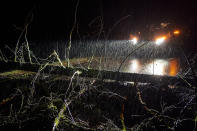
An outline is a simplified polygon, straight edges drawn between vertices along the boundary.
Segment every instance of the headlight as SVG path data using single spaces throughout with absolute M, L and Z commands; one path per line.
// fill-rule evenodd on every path
M 179 35 L 180 33 L 180 31 L 178 30 L 176 30 L 172 33 L 175 35 Z
M 155 44 L 159 45 L 163 43 L 166 39 L 166 36 L 161 37 L 157 38 L 156 37 Z
M 137 44 L 138 40 L 136 37 L 133 37 L 131 41 L 133 44 Z

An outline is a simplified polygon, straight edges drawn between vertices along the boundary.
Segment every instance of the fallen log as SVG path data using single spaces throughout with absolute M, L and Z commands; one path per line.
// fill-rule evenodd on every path
M 164 76 L 156 75 L 140 74 L 132 73 L 118 72 L 103 70 L 88 69 L 88 70 L 80 68 L 63 68 L 65 67 L 49 64 L 51 65 L 47 65 L 42 71 L 45 73 L 50 74 L 55 74 L 62 75 L 71 76 L 75 73 L 73 72 L 79 71 L 81 72 L 80 76 L 83 77 L 88 77 L 102 79 L 107 79 L 119 81 L 129 81 L 133 82 L 152 83 L 159 83 L 172 84 L 187 85 L 191 86 L 192 84 L 194 87 L 195 80 L 191 78 L 185 78 L 187 77 L 179 78 L 181 77 Z M 23 70 L 28 71 L 37 72 L 45 65 L 34 64 L 28 63 L 8 62 L 0 61 L 0 72 L 3 72 L 11 70 Z

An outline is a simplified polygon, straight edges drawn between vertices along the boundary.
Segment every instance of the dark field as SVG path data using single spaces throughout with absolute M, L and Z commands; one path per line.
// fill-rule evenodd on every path
M 195 130 L 196 126 L 196 87 L 193 75 L 187 68 L 176 76 L 177 80 L 165 79 L 164 81 L 162 74 L 154 76 L 147 82 L 143 83 L 143 75 L 124 79 L 112 76 L 110 72 L 101 72 L 104 66 L 100 63 L 112 60 L 116 60 L 116 63 L 121 64 L 117 60 L 122 60 L 123 56 L 111 59 L 109 56 L 113 56 L 108 53 L 108 57 L 103 57 L 104 61 L 96 54 L 94 58 L 83 54 L 78 58 L 69 59 L 71 67 L 67 68 L 67 61 L 61 61 L 56 52 L 54 52 L 46 59 L 36 59 L 32 57 L 32 61 L 38 64 L 24 63 L 24 60 L 28 60 L 27 54 L 24 53 L 24 59 L 19 59 L 22 62 L 3 62 L 3 56 L 1 62 L 0 85 L 0 129 L 3 130 L 118 130 L 129 130 L 134 131 L 149 130 L 164 131 Z M 159 57 L 155 55 L 155 59 Z

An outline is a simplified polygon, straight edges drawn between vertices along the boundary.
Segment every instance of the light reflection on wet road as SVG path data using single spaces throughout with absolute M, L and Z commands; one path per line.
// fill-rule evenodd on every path
M 176 76 L 179 70 L 179 60 L 175 58 L 171 58 L 173 59 L 160 59 L 150 60 L 136 59 L 128 60 L 124 65 L 121 70 L 121 71 L 125 72 L 136 73 L 144 74 L 157 75 L 163 75 Z
M 135 73 L 141 74 L 160 75 L 176 76 L 179 72 L 180 70 L 180 60 L 177 58 L 159 59 L 148 59 L 132 58 L 134 59 L 129 59 L 126 61 L 125 62 L 120 69 L 120 72 Z M 100 57 L 98 58 L 97 56 L 96 60 L 92 60 L 89 67 L 93 69 L 97 69 L 113 71 L 118 71 L 119 65 L 120 67 L 121 60 L 119 59 L 106 58 L 101 60 L 101 62 L 99 62 Z M 85 63 L 81 63 L 80 66 L 88 67 L 88 62 L 83 62 Z

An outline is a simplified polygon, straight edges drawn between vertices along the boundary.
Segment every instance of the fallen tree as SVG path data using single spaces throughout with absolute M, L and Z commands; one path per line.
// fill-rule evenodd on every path
M 191 87 L 195 85 L 195 81 L 193 78 L 189 78 L 178 76 L 177 77 L 167 76 L 154 75 L 142 74 L 130 73 L 118 72 L 102 70 L 89 69 L 75 68 L 64 68 L 63 66 L 50 64 L 46 66 L 44 65 L 27 63 L 9 62 L 0 61 L 0 72 L 11 70 L 22 70 L 36 72 L 41 68 L 45 66 L 45 73 L 56 74 L 61 75 L 72 76 L 74 72 L 79 71 L 81 72 L 80 76 L 82 77 L 86 77 L 102 79 L 107 79 L 119 81 L 141 82 L 144 83 L 165 83 L 166 85 L 170 84 L 174 84 L 183 85 Z

